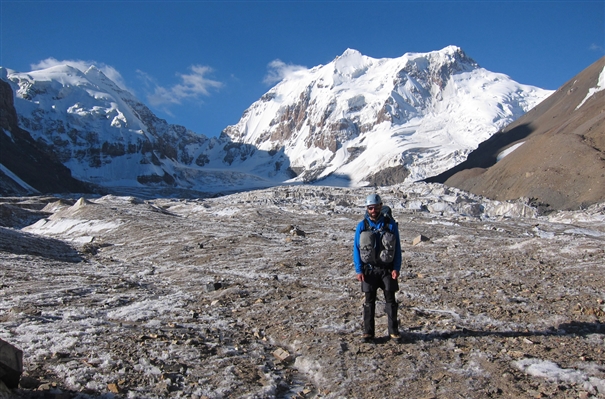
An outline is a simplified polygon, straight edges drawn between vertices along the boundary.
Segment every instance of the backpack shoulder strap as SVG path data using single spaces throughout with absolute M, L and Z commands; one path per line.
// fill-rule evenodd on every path
M 385 214 L 383 215 L 384 221 L 383 226 L 381 230 L 387 230 L 391 231 L 392 230 L 390 225 L 393 220 L 389 215 Z

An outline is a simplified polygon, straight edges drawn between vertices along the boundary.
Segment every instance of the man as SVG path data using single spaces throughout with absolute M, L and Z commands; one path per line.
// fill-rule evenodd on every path
M 388 332 L 390 337 L 394 339 L 400 339 L 397 315 L 398 305 L 395 299 L 395 294 L 398 289 L 398 279 L 402 263 L 401 248 L 398 226 L 395 220 L 391 217 L 382 213 L 383 205 L 379 194 L 372 194 L 366 197 L 366 211 L 364 219 L 357 225 L 353 250 L 353 257 L 357 278 L 361 283 L 361 288 L 365 295 L 365 302 L 363 306 L 363 341 L 368 342 L 374 339 L 375 333 L 375 306 L 378 288 L 382 289 L 385 297 L 385 310 L 388 320 Z

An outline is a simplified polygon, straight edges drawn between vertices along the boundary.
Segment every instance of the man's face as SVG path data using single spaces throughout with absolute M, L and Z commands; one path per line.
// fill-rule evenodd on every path
M 379 216 L 381 211 L 382 205 L 383 204 L 378 204 L 374 205 L 369 205 L 365 208 L 367 208 L 367 211 L 371 219 L 374 220 L 378 219 Z

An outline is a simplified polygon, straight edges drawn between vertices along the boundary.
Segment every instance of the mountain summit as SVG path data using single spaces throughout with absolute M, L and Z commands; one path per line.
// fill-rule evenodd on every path
M 514 82 L 505 75 L 488 71 L 480 67 L 458 47 L 451 46 L 428 53 L 408 53 L 399 58 L 374 59 L 350 48 L 329 63 L 309 69 L 298 69 L 286 77 L 247 109 L 238 123 L 227 127 L 219 137 L 209 138 L 159 118 L 145 105 L 93 66 L 82 70 L 68 64 L 25 73 L 0 68 L 2 79 L 9 83 L 15 95 L 14 103 L 20 127 L 28 131 L 42 149 L 69 168 L 75 178 L 117 191 L 145 189 L 188 189 L 206 192 L 230 191 L 301 182 L 345 186 L 384 185 L 417 180 L 440 173 L 463 161 L 477 145 L 539 103 L 552 92 Z

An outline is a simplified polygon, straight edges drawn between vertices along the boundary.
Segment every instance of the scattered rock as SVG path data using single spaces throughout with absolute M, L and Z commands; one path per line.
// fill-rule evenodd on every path
M 278 359 L 280 361 L 286 363 L 286 362 L 290 362 L 292 359 L 292 357 L 289 352 L 281 348 L 279 348 L 274 351 L 273 352 L 274 357 Z
M 222 288 L 223 286 L 223 284 L 219 282 L 213 282 L 215 283 L 210 283 L 205 285 L 204 288 L 206 292 L 210 292 L 218 290 Z
M 107 386 L 107 388 L 110 392 L 115 394 L 120 393 L 120 390 L 118 384 L 114 383 L 109 383 Z
M 38 388 L 41 382 L 37 379 L 29 376 L 22 376 L 19 383 L 20 388 L 33 390 Z
M 412 241 L 412 245 L 414 245 L 414 246 L 419 244 L 422 242 L 427 242 L 431 240 L 427 237 L 423 235 L 417 235 Z
M 294 236 L 298 236 L 305 237 L 306 235 L 306 233 L 302 230 L 297 227 L 293 227 L 295 228 L 291 229 L 290 234 Z
M 44 384 L 40 384 L 37 389 L 39 391 L 47 391 L 51 389 L 52 387 L 53 386 L 49 383 L 42 383 Z

